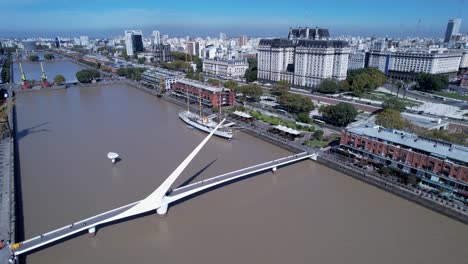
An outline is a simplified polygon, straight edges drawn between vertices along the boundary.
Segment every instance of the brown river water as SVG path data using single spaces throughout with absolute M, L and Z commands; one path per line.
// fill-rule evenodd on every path
M 94 238 L 86 234 L 31 254 L 26 259 L 28 264 L 51 263 L 248 263 L 350 263 L 363 264 L 386 263 L 468 263 L 468 226 L 448 218 L 311 161 L 306 161 L 277 170 L 275 174 L 268 172 L 206 193 L 170 207 L 167 217 L 161 219 L 157 213 L 101 228 Z M 153 191 L 207 134 L 188 128 L 177 116 L 180 107 L 123 84 L 103 87 L 71 88 L 67 90 L 17 94 L 17 109 L 19 148 L 22 184 L 25 238 L 31 237 L 91 216 L 141 199 Z M 194 176 L 196 181 L 262 162 L 289 155 L 287 151 L 240 132 L 232 142 L 213 137 L 177 181 L 175 187 Z M 105 155 L 110 151 L 118 152 L 123 159 L 114 167 Z

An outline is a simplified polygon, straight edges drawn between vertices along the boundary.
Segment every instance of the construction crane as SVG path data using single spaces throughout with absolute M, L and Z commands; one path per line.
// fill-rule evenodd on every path
M 24 89 L 31 88 L 26 78 L 26 76 L 23 70 L 22 65 L 23 64 L 19 63 L 21 74 L 22 85 L 21 88 Z
M 47 76 L 44 70 L 44 68 L 42 62 L 40 62 L 42 74 L 41 75 L 42 82 L 41 84 L 42 88 L 45 88 L 50 86 L 50 84 L 47 80 Z

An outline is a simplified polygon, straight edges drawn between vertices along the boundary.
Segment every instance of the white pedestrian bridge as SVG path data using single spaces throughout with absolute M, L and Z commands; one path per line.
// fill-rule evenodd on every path
M 98 226 L 102 226 L 117 221 L 155 211 L 160 215 L 166 215 L 169 204 L 176 201 L 209 189 L 246 177 L 269 170 L 275 171 L 278 167 L 283 166 L 310 158 L 316 159 L 316 154 L 306 152 L 289 156 L 282 158 L 248 167 L 194 183 L 173 190 L 169 190 L 171 186 L 187 166 L 212 136 L 214 132 L 224 121 L 222 121 L 185 159 L 168 177 L 156 190 L 144 199 L 88 218 L 15 244 L 10 246 L 12 261 L 19 255 L 34 251 L 65 240 L 75 234 L 83 232 L 95 233 Z

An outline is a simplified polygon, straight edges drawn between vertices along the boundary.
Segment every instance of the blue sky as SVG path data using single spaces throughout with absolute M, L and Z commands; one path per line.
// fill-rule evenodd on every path
M 247 34 L 253 36 L 278 36 L 287 34 L 288 26 L 316 26 L 329 28 L 332 35 L 340 35 L 345 34 L 367 36 L 413 36 L 417 34 L 421 36 L 442 36 L 448 19 L 458 17 L 463 18 L 462 31 L 468 32 L 468 0 L 399 0 L 387 1 L 365 0 L 356 1 L 332 0 L 292 0 L 288 1 L 266 0 L 238 0 L 230 1 L 216 0 L 189 1 L 183 0 L 136 0 L 130 1 L 108 0 L 82 0 L 78 1 L 60 0 L 0 0 L 3 12 L 0 16 L 0 36 L 14 35 L 21 36 L 57 35 L 70 36 L 82 34 L 93 35 L 111 35 L 122 34 L 122 30 L 126 28 L 143 29 L 145 34 L 149 34 L 151 30 L 156 29 L 173 36 L 193 35 L 198 36 L 216 35 L 222 30 L 230 35 Z

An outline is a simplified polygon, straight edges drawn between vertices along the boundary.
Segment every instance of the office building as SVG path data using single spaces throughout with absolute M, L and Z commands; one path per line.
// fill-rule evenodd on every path
M 456 19 L 450 19 L 448 22 L 445 34 L 444 42 L 451 42 L 452 38 L 452 36 L 459 34 L 459 32 L 462 20 L 458 18 Z
M 144 50 L 143 47 L 142 31 L 140 30 L 125 30 L 125 39 L 126 51 L 128 56 L 132 56 L 137 52 L 141 52 Z
M 160 69 L 156 69 L 158 70 L 148 70 L 143 73 L 142 72 L 140 83 L 144 85 L 153 89 L 161 91 L 162 90 L 169 90 L 171 89 L 171 85 L 176 82 L 180 80 L 179 79 L 174 73 Z
M 228 79 L 235 78 L 240 78 L 244 77 L 245 73 L 249 66 L 247 61 L 244 59 L 232 59 L 230 60 L 220 59 L 216 57 L 213 59 L 209 59 L 205 58 L 203 61 L 203 72 L 208 75 L 216 76 Z
M 55 48 L 60 48 L 61 47 L 61 43 L 60 42 L 59 37 L 56 37 L 54 42 Z
M 462 51 L 461 56 L 460 66 L 459 67 L 462 72 L 468 71 L 468 49 L 466 49 Z
M 468 197 L 468 148 L 457 145 L 425 138 L 399 130 L 387 129 L 377 126 L 362 126 L 348 129 L 341 134 L 340 147 L 353 155 L 355 159 L 379 167 L 386 166 L 391 169 L 399 172 L 403 177 L 414 176 L 421 182 L 426 185 L 431 187 L 445 190 L 461 196 Z
M 261 39 L 258 48 L 258 79 L 266 81 L 277 81 L 284 80 L 289 81 L 292 85 L 302 87 L 314 87 L 320 84 L 323 79 L 332 78 L 339 80 L 344 80 L 347 74 L 350 49 L 347 42 L 338 40 L 328 40 L 329 36 L 329 29 L 307 28 L 289 29 L 288 39 Z
M 248 39 L 246 35 L 241 35 L 239 38 L 239 46 L 242 46 L 240 47 L 247 45 Z
M 415 51 L 410 50 L 406 51 L 398 51 L 394 52 L 388 51 L 370 51 L 369 56 L 368 67 L 374 67 L 385 73 L 389 78 L 403 80 L 415 80 L 418 73 L 445 74 L 451 77 L 456 75 L 460 66 L 461 57 L 461 53 L 457 52 L 452 52 L 441 50 L 421 50 Z
M 348 62 L 348 70 L 352 70 L 361 69 L 365 67 L 366 56 L 366 52 L 362 51 L 353 51 L 355 52 L 350 52 Z
M 225 106 L 230 106 L 234 105 L 235 95 L 234 91 L 223 87 L 215 87 L 207 85 L 203 83 L 191 80 L 182 79 L 172 84 L 171 87 L 173 95 L 178 96 L 182 98 L 186 98 L 188 93 L 191 101 L 198 102 L 200 97 L 202 104 L 208 107 L 219 107 L 220 105 Z

